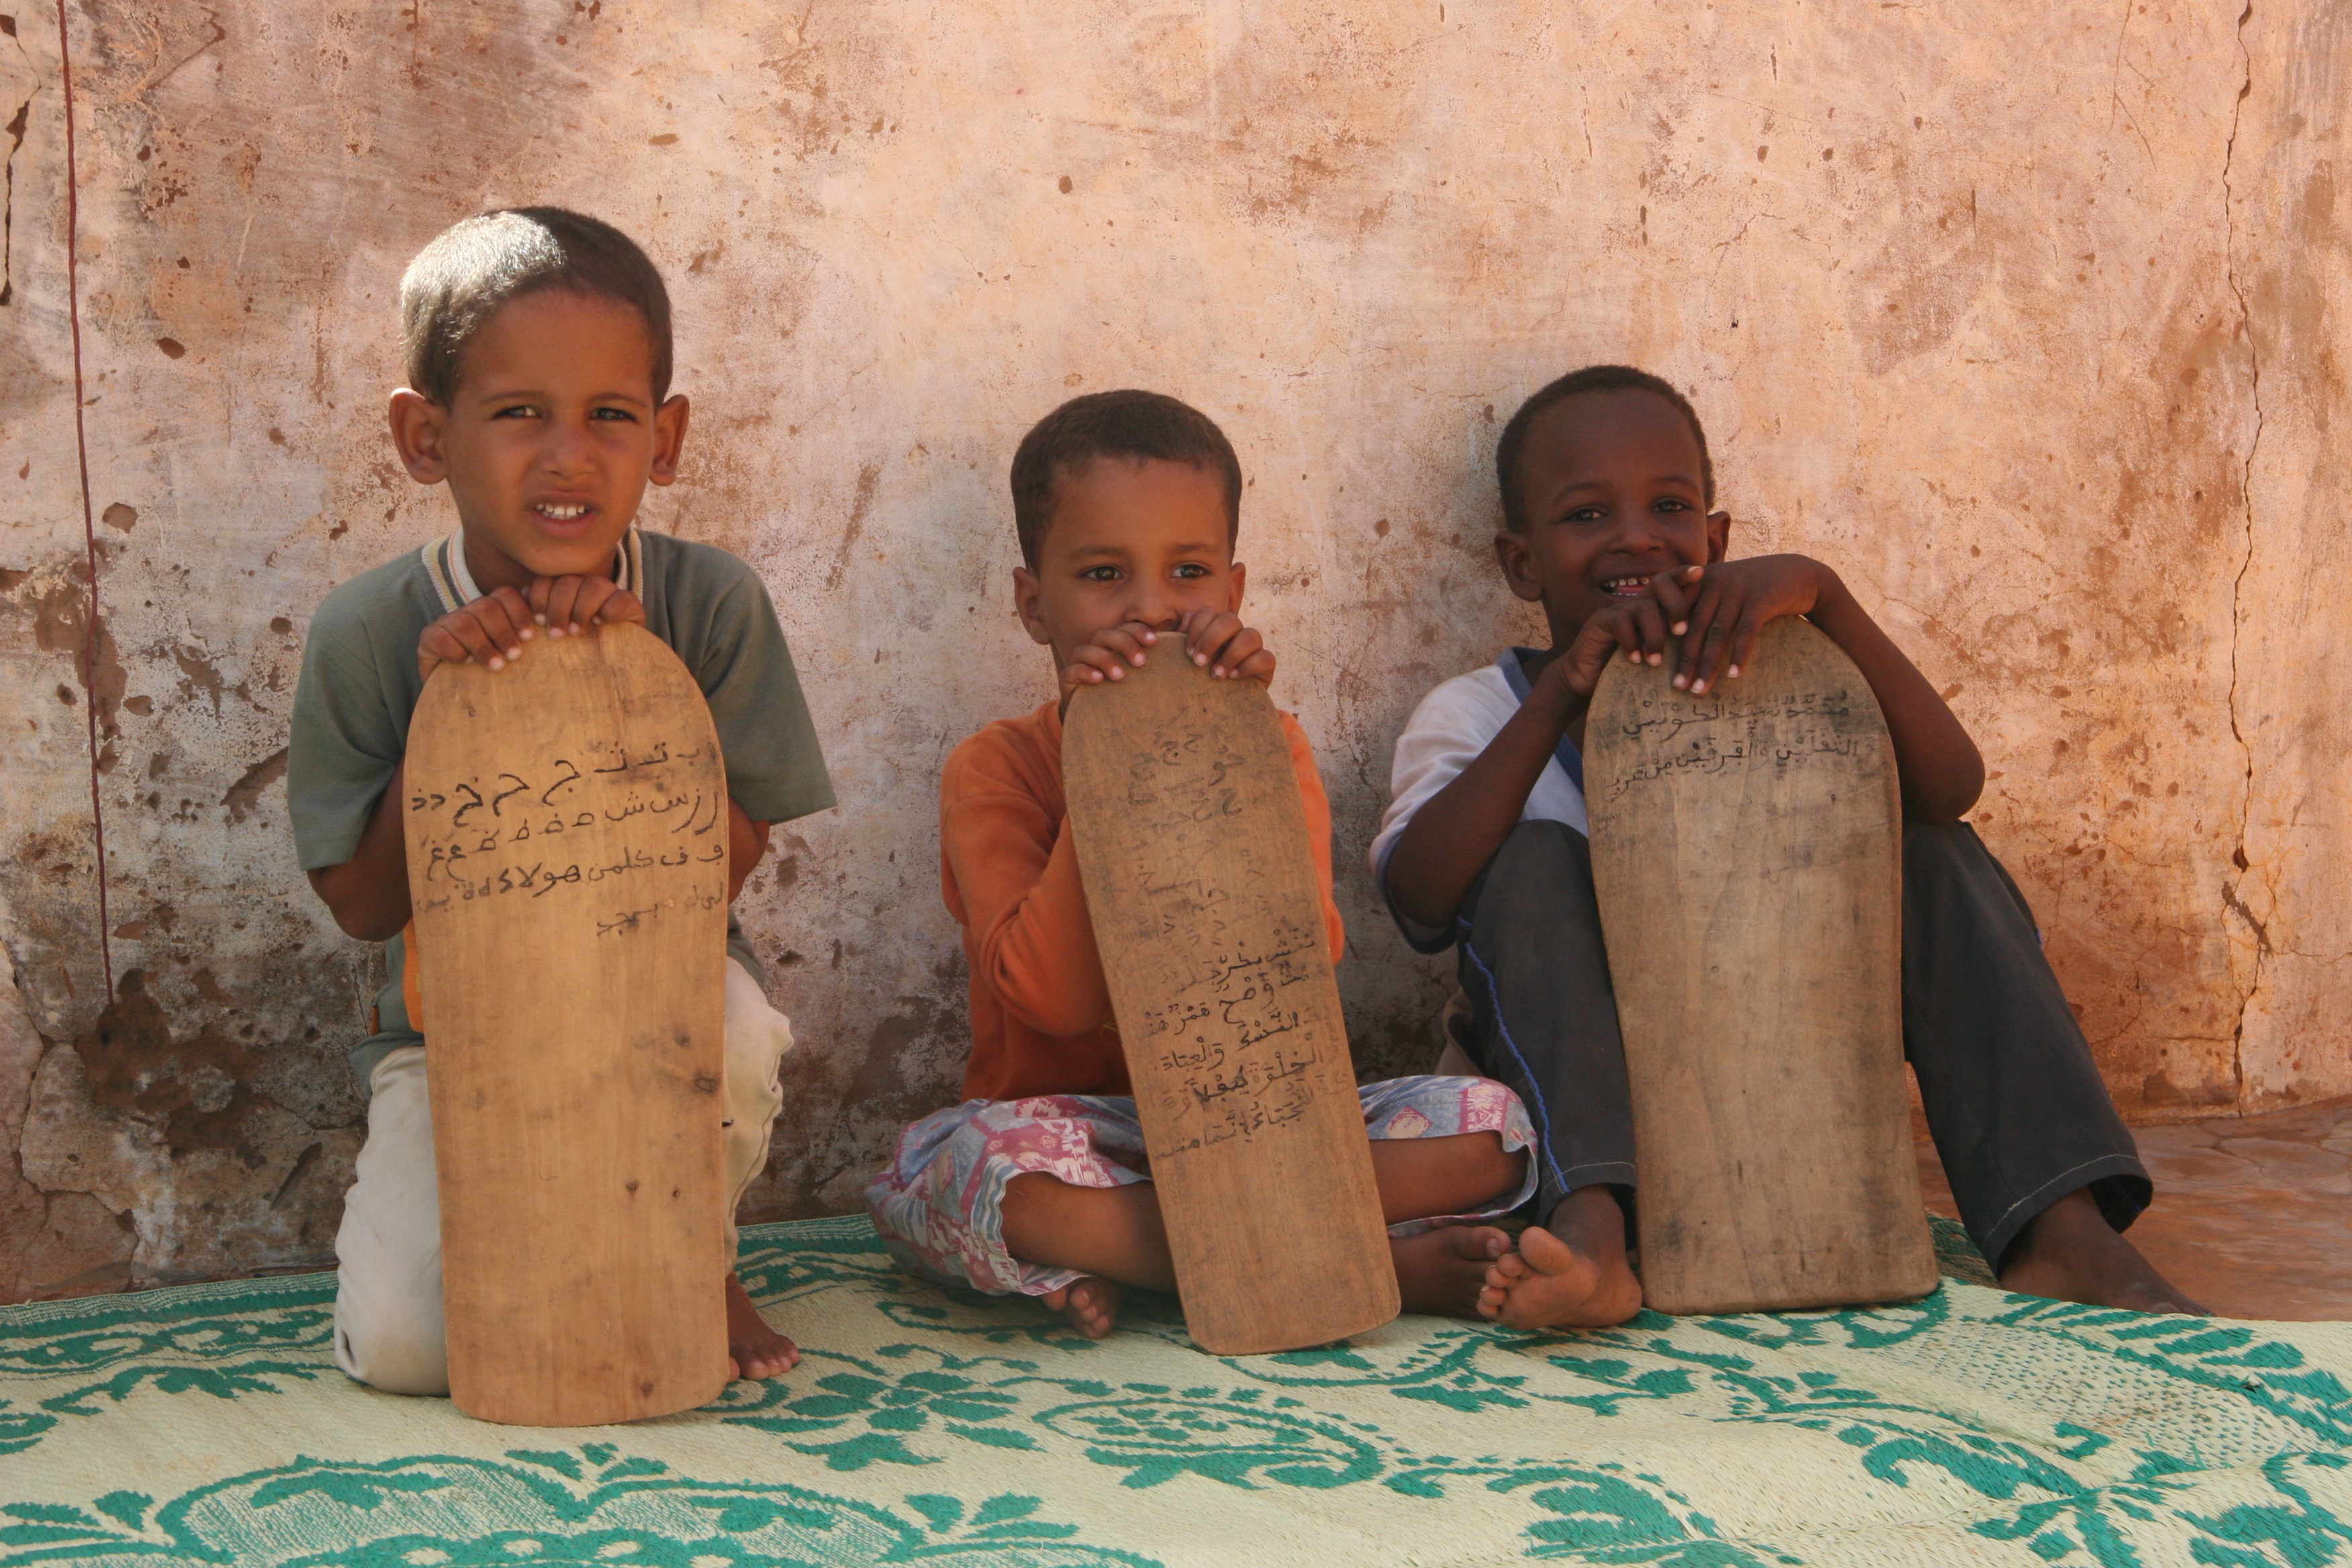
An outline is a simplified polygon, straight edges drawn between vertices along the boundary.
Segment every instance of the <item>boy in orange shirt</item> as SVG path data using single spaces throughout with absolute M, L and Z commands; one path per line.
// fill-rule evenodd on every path
M 903 1268 L 954 1286 L 1040 1297 L 1091 1339 L 1111 1331 L 1127 1285 L 1172 1291 L 1177 1284 L 1066 821 L 1060 755 L 1063 711 L 1077 686 L 1118 680 L 1152 657 L 1191 657 L 1219 679 L 1270 680 L 1276 656 L 1238 617 L 1246 570 L 1233 559 L 1243 480 L 1233 448 L 1213 421 L 1171 396 L 1128 390 L 1077 397 L 1048 416 L 1021 443 L 1011 477 L 1024 565 L 1013 573 L 1018 612 L 1034 640 L 1053 649 L 1060 694 L 1030 714 L 992 723 L 950 755 L 942 780 L 941 844 L 945 900 L 964 931 L 973 1038 L 963 1103 L 913 1123 L 866 1195 L 885 1244 Z M 1360 1089 L 1406 1310 L 1475 1317 L 1488 1267 L 1509 1248 L 1502 1230 L 1468 1222 L 1505 1214 L 1532 1193 L 1531 1125 L 1516 1095 L 1492 1079 L 1412 1077 Z M 1330 892 L 1329 810 L 1309 745 L 1294 718 L 1283 714 L 1323 890 L 1323 911 L 1335 962 L 1345 941 Z

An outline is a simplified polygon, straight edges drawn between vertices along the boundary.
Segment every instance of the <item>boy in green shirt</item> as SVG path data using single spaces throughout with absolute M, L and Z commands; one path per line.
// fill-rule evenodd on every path
M 347 934 L 390 944 L 373 1033 L 352 1055 L 370 1096 L 369 1127 L 338 1237 L 337 1360 L 350 1376 L 390 1392 L 446 1394 L 437 1190 L 414 952 L 399 799 L 408 724 L 426 677 L 439 662 L 478 660 L 498 671 L 541 635 L 551 640 L 625 619 L 642 625 L 677 651 L 707 698 L 725 759 L 730 803 L 730 900 L 764 851 L 770 826 L 835 804 L 827 773 L 772 603 L 752 568 L 723 550 L 640 531 L 633 523 L 646 484 L 673 482 L 688 422 L 688 399 L 670 394 L 669 302 L 657 271 L 634 243 L 606 224 L 557 208 L 521 208 L 467 218 L 438 237 L 410 266 L 400 289 L 408 384 L 391 397 L 391 431 L 405 468 L 421 484 L 449 483 L 459 529 L 337 587 L 312 618 L 292 722 L 287 785 L 298 848 L 310 879 Z M 731 1208 L 765 1162 L 790 1026 L 762 995 L 756 962 L 730 915 L 726 1014 L 727 1175 Z M 764 1379 L 793 1365 L 797 1350 L 763 1322 L 732 1274 L 727 1284 L 730 1350 L 739 1376 Z

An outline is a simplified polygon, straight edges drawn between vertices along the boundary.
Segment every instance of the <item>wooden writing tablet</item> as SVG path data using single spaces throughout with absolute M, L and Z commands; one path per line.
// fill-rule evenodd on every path
M 1262 685 L 1213 679 L 1166 636 L 1121 681 L 1078 689 L 1069 707 L 1063 749 L 1068 811 L 1092 924 L 1108 984 L 1192 1339 L 1215 1354 L 1246 1354 L 1318 1345 L 1378 1326 L 1397 1316 L 1400 1302 L 1329 954 L 1319 882 L 1286 732 Z
M 1742 676 L 1696 697 L 1670 687 L 1674 654 L 1657 668 L 1613 661 L 1599 684 L 1586 725 L 1585 766 L 1595 882 L 1621 1020 L 1635 1127 L 1642 1281 L 1646 1303 L 1668 1313 L 1738 1312 L 1915 1299 L 1934 1288 L 1937 1272 L 1913 1155 L 1902 1047 L 1900 816 L 1894 755 L 1876 700 L 1853 662 L 1809 622 L 1785 617 L 1767 626 Z
M 535 1426 L 590 1426 L 667 1414 L 709 1403 L 730 1377 L 723 1302 L 722 1044 L 729 830 L 724 771 L 701 692 L 671 650 L 642 628 L 623 624 L 531 647 L 496 674 L 477 664 L 442 664 L 431 675 L 411 723 L 404 773 L 404 824 L 439 1181 L 446 1318 L 452 1399 L 484 1420 Z

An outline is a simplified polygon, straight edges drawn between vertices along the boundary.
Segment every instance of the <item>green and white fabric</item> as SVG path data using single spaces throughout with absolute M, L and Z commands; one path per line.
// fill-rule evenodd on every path
M 1145 1307 L 1108 1342 L 1083 1341 L 1034 1304 L 944 1292 L 893 1270 L 863 1218 L 754 1228 L 744 1235 L 743 1272 L 755 1296 L 807 1352 L 800 1371 L 691 1414 L 631 1426 L 558 1432 L 478 1425 L 441 1401 L 387 1396 L 345 1380 L 329 1355 L 332 1279 L 310 1275 L 0 1310 L 0 1563 L 583 1564 L 728 1568 L 734 1564 L 1144 1565 L 1658 1564 L 1682 1568 L 1966 1563 L 2311 1568 L 2352 1558 L 2352 1328 L 2155 1318 L 2018 1297 L 1952 1278 L 1922 1303 L 1874 1310 L 1673 1320 L 1648 1313 L 1610 1332 L 1547 1335 L 1412 1317 L 1345 1344 L 1279 1356 L 1222 1360 L 1193 1348 L 1171 1313 Z

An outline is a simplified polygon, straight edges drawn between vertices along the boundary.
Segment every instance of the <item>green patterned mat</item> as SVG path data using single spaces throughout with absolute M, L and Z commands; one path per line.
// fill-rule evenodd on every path
M 754 1293 L 808 1351 L 799 1372 L 690 1415 L 628 1426 L 562 1433 L 469 1422 L 444 1402 L 384 1396 L 346 1382 L 328 1355 L 332 1278 L 310 1275 L 0 1310 L 0 1563 L 449 1565 L 1016 1564 L 1480 1565 L 1537 1562 L 1722 1568 L 1792 1564 L 2198 1564 L 2236 1568 L 2352 1563 L 2352 1328 L 2152 1318 L 2020 1298 L 1949 1279 L 1934 1297 L 1903 1309 L 1673 1321 L 1650 1313 L 1607 1333 L 1541 1335 L 1412 1318 L 1340 1347 L 1223 1361 L 1195 1350 L 1171 1315 L 1144 1310 L 1105 1343 L 1075 1338 L 1034 1306 L 940 1293 L 894 1273 L 863 1220 L 824 1220 L 749 1231 L 743 1266 Z

